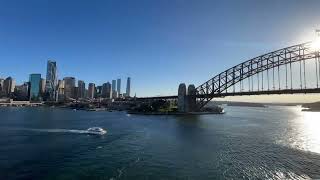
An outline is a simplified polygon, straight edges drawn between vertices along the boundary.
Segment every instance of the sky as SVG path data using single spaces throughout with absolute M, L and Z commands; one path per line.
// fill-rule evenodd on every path
M 253 0 L 227 0 L 221 1 L 205 0 L 62 0 L 0 0 L 0 77 L 13 76 L 19 84 L 27 80 L 30 73 L 40 73 L 45 77 L 47 59 L 57 60 L 59 78 L 72 76 L 87 83 L 93 82 L 98 85 L 117 78 L 122 78 L 122 91 L 125 91 L 125 80 L 129 75 L 132 79 L 132 95 L 143 96 L 176 95 L 179 83 L 193 84 L 197 86 L 228 68 L 247 60 L 265 53 L 285 47 L 312 40 L 315 35 L 314 30 L 320 27 L 320 1 L 314 0 L 280 0 L 257 1 Z

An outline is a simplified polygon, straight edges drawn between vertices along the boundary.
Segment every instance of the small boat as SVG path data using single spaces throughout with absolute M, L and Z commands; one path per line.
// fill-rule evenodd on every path
M 107 133 L 107 131 L 99 127 L 94 127 L 87 129 L 88 134 L 102 135 L 106 133 Z

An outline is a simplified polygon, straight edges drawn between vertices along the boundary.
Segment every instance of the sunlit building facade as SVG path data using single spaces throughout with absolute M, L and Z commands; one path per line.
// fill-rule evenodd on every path
M 11 77 L 9 77 L 5 79 L 3 85 L 4 83 L 3 88 L 3 89 L 5 96 L 10 97 L 14 91 L 15 87 L 15 80 Z
M 65 99 L 75 98 L 75 83 L 76 81 L 74 77 L 66 77 L 62 80 L 64 80 L 64 93 Z
M 4 93 L 4 79 L 0 79 L 0 97 L 2 97 Z
M 95 95 L 96 87 L 95 89 L 95 84 L 93 83 L 89 83 L 88 88 L 88 98 L 90 99 L 94 99 Z
M 117 79 L 117 92 L 119 96 L 121 93 L 121 79 L 119 79 L 121 78 Z
M 48 60 L 47 65 L 46 83 L 46 88 L 45 88 L 48 100 L 52 101 L 56 101 L 57 99 L 57 66 L 55 61 Z
M 78 83 L 78 90 L 77 97 L 80 98 L 84 98 L 85 96 L 85 82 L 81 80 L 79 80 Z
M 112 80 L 112 97 L 113 99 L 117 98 L 116 84 L 116 80 Z
M 109 98 L 107 99 L 111 98 L 111 85 L 108 81 L 107 83 L 104 83 L 102 87 L 101 97 L 104 98 Z
M 41 78 L 40 87 L 40 93 L 43 95 L 45 93 L 46 81 L 45 79 Z
M 131 83 L 131 78 L 129 77 L 128 76 L 127 81 L 126 90 L 125 97 L 130 97 Z

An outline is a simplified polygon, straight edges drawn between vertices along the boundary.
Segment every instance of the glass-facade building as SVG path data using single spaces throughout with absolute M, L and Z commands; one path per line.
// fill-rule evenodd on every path
M 94 99 L 95 93 L 95 84 L 93 83 L 89 83 L 88 88 L 88 98 L 90 99 Z
M 77 98 L 84 98 L 85 96 L 85 82 L 81 80 L 79 80 L 78 83 L 78 89 Z
M 119 96 L 121 93 L 121 79 L 117 79 L 117 92 Z
M 126 93 L 126 97 L 130 97 L 131 81 L 131 79 L 129 76 L 127 79 Z
M 57 100 L 57 66 L 55 61 L 53 61 L 49 60 L 47 63 L 47 68 L 46 81 L 46 85 L 45 90 L 47 95 L 48 100 L 55 101 Z
M 66 77 L 62 80 L 64 80 L 64 94 L 66 99 L 72 98 L 76 98 L 75 95 L 75 85 L 76 81 L 74 77 Z
M 30 101 L 40 101 L 41 99 L 40 90 L 41 78 L 41 74 L 31 74 L 29 80 L 30 86 L 30 90 L 29 90 L 30 92 L 29 97 Z
M 112 95 L 111 95 L 113 99 L 117 98 L 116 84 L 116 80 L 112 80 Z

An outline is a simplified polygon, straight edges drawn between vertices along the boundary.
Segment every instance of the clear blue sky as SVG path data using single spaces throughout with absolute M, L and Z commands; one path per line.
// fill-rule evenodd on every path
M 250 1 L 175 0 L 42 0 L 0 0 L 0 77 L 13 76 L 20 83 L 28 80 L 29 73 L 41 73 L 45 77 L 46 61 L 50 58 L 56 60 L 59 68 L 59 79 L 68 76 L 73 76 L 86 82 L 93 82 L 100 84 L 119 77 L 123 79 L 122 89 L 125 89 L 125 77 L 132 76 L 132 93 L 136 92 L 140 96 L 163 95 L 176 94 L 177 88 L 180 82 L 199 84 L 230 67 L 248 59 L 273 50 L 298 43 L 311 40 L 315 28 L 320 28 L 320 1 L 277 0 L 259 1 L 254 0 Z

